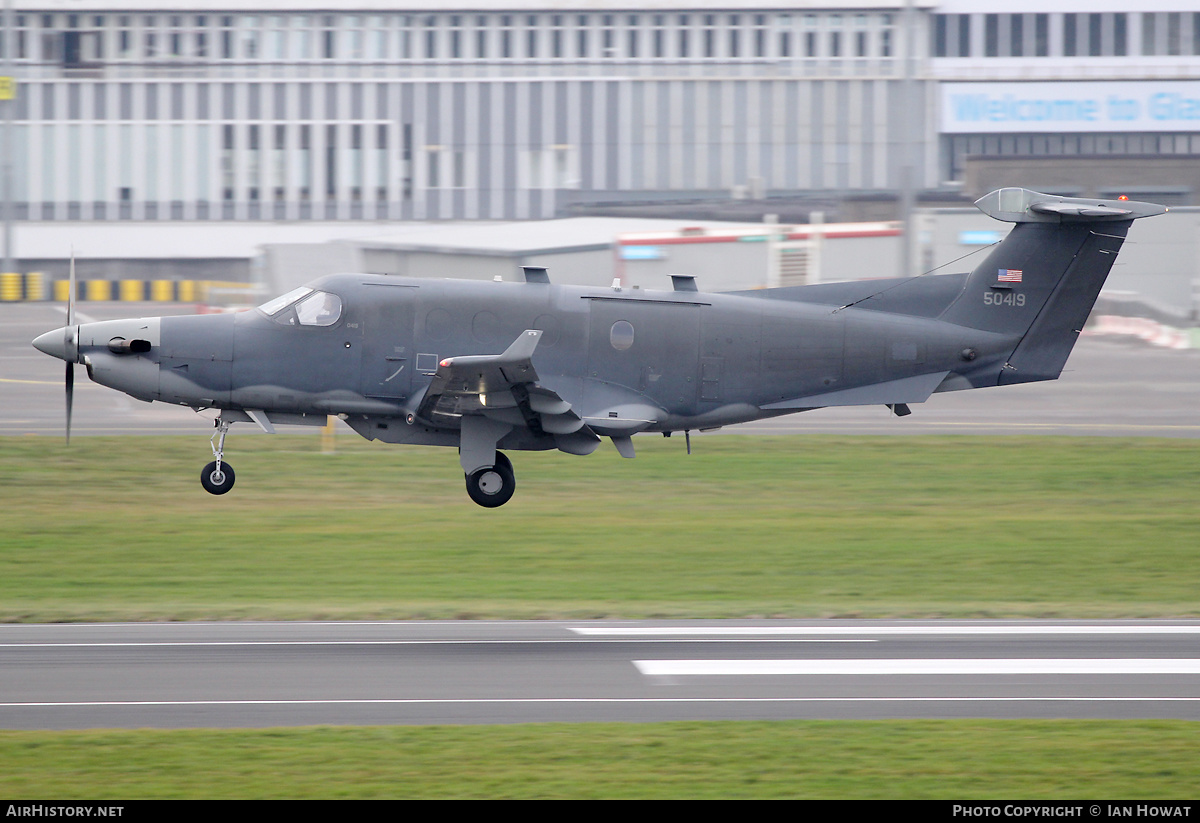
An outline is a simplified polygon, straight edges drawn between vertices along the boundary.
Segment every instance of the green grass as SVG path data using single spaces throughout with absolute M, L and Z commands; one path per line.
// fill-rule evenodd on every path
M 1163 721 L 963 721 L 814 721 L 351 728 L 236 730 L 45 732 L 0 732 L 0 795 L 8 799 L 269 798 L 935 798 L 959 800 L 1119 798 L 1129 800 L 1194 799 L 1200 791 L 1200 749 L 1194 723 Z
M 516 618 L 789 616 L 1150 617 L 1200 616 L 1200 442 L 1187 440 L 973 437 L 701 437 L 688 458 L 679 441 L 637 437 L 638 460 L 623 461 L 608 447 L 589 457 L 516 453 L 518 496 L 501 510 L 481 510 L 467 500 L 453 450 L 381 446 L 343 435 L 329 456 L 312 436 L 237 437 L 228 443 L 239 480 L 233 493 L 216 499 L 199 489 L 199 469 L 208 459 L 204 438 L 77 438 L 69 450 L 50 437 L 0 438 L 0 621 L 508 617 Z M 607 724 L 154 731 L 0 732 L 0 797 L 47 799 L 390 797 L 658 797 L 1055 798 L 1193 799 L 1200 790 L 1200 740 L 1195 723 L 1176 721 L 952 721 Z
M 690 458 L 676 439 L 637 437 L 638 459 L 623 460 L 607 447 L 585 459 L 554 453 L 515 453 L 518 495 L 501 510 L 483 510 L 468 501 L 453 450 L 386 446 L 340 435 L 336 454 L 323 454 L 312 436 L 237 437 L 227 443 L 239 480 L 230 495 L 212 498 L 199 488 L 199 468 L 208 459 L 205 439 L 161 437 L 76 438 L 69 450 L 56 438 L 0 438 L 0 494 L 4 507 L 0 549 L 0 621 L 245 619 L 695 617 L 781 616 L 1146 617 L 1200 616 L 1200 442 L 1190 440 L 976 437 L 701 437 Z

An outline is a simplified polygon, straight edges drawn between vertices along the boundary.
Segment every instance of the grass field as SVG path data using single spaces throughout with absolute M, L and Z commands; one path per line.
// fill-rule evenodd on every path
M 0 732 L 0 794 L 7 799 L 254 798 L 908 798 L 977 799 L 1194 799 L 1200 791 L 1200 755 L 1194 723 L 1156 721 L 959 721 L 806 721 L 625 724 L 532 724 L 513 726 L 404 727 L 164 731 Z
M 1188 440 L 976 437 L 701 437 L 689 458 L 677 439 L 637 438 L 639 457 L 629 462 L 607 449 L 585 458 L 549 453 L 516 453 L 518 496 L 501 510 L 482 510 L 467 500 L 455 454 L 449 449 L 390 447 L 339 436 L 336 454 L 323 454 L 312 436 L 231 437 L 228 454 L 238 473 L 237 488 L 222 498 L 204 494 L 197 480 L 208 449 L 204 438 L 77 438 L 68 451 L 58 439 L 0 438 L 0 490 L 5 508 L 0 544 L 0 621 L 504 617 L 508 618 L 822 616 L 1121 617 L 1200 615 L 1200 442 Z
M 232 494 L 214 499 L 198 487 L 208 444 L 201 438 L 77 438 L 70 449 L 49 438 L 0 438 L 0 621 L 508 617 L 1159 617 L 1200 615 L 1200 442 L 1184 440 L 976 437 L 699 437 L 689 458 L 679 440 L 637 438 L 638 460 L 625 462 L 608 448 L 585 459 L 555 454 L 514 454 L 520 486 L 511 504 L 490 512 L 468 502 L 453 450 L 388 447 L 339 436 L 336 454 L 323 454 L 312 436 L 234 437 L 227 444 L 239 481 Z M 285 797 L 654 797 L 1193 798 L 1200 792 L 1200 736 L 1194 723 L 1162 721 L 958 721 L 617 724 L 196 731 L 0 732 L 0 796 L 12 798 Z

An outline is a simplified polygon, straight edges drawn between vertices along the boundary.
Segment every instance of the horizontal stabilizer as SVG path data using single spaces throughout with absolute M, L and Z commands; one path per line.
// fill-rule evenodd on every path
M 865 386 L 835 391 L 767 404 L 760 408 L 767 410 L 810 409 L 831 406 L 876 405 L 894 405 L 925 402 L 950 372 L 942 371 Z
M 1122 199 L 1076 198 L 1045 194 L 1021 188 L 1003 188 L 992 192 L 977 200 L 975 204 L 982 212 L 998 220 L 1017 223 L 1028 222 L 1058 223 L 1063 222 L 1097 222 L 1133 219 L 1161 214 L 1167 211 L 1166 207 L 1157 204 Z

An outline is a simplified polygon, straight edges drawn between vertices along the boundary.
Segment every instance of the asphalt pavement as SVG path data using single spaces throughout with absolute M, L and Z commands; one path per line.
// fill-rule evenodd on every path
M 0 625 L 0 728 L 56 729 L 115 727 L 262 727 L 278 725 L 484 723 L 820 718 L 1174 718 L 1200 720 L 1200 621 L 761 621 L 251 623 Z

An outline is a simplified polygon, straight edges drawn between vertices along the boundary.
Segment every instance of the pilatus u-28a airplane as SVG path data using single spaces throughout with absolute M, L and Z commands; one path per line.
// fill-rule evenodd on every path
M 68 437 L 74 364 L 83 363 L 91 380 L 141 399 L 218 410 L 212 460 L 201 472 L 204 490 L 222 495 L 234 485 L 234 473 L 223 454 L 225 435 L 234 422 L 253 422 L 269 432 L 281 424 L 322 425 L 332 413 L 368 440 L 457 447 L 469 497 L 486 508 L 505 504 L 516 489 L 513 466 L 502 450 L 553 450 L 589 455 L 607 436 L 622 456 L 634 458 L 633 433 L 702 430 L 824 407 L 881 404 L 904 416 L 934 393 L 1058 378 L 1134 219 L 1166 212 L 1163 206 L 1133 201 L 1068 198 L 1008 187 L 988 194 L 976 203 L 985 214 L 1016 225 L 972 272 L 715 294 L 699 292 L 692 277 L 675 276 L 671 292 L 553 285 L 544 269 L 525 267 L 524 282 L 437 280 L 355 274 L 331 274 L 244 313 L 75 323 L 72 298 L 66 325 L 33 341 L 38 350 L 66 361 Z

